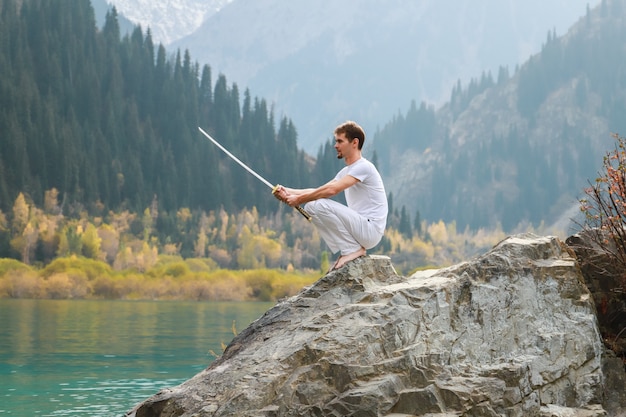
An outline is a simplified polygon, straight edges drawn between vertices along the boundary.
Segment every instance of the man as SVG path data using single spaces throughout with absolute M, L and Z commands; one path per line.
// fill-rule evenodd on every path
M 306 203 L 305 210 L 309 213 L 321 236 L 333 253 L 340 252 L 340 256 L 329 270 L 338 269 L 348 262 L 366 254 L 366 250 L 374 247 L 381 241 L 385 229 L 388 211 L 385 189 L 380 175 L 375 166 L 363 157 L 361 153 L 365 138 L 364 130 L 356 122 L 348 121 L 338 126 L 334 131 L 336 156 L 345 160 L 346 166 L 329 182 L 317 188 L 303 189 L 295 189 L 278 186 L 274 193 L 278 199 L 293 207 Z M 347 206 L 328 198 L 345 191 Z

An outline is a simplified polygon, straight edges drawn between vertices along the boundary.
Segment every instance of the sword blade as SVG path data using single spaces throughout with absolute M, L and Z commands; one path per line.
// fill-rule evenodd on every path
M 259 174 L 249 167 L 230 152 L 219 143 L 206 132 L 202 128 L 198 127 L 201 133 L 212 142 L 221 150 L 232 159 L 236 162 L 242 167 L 266 185 L 271 189 L 273 194 L 277 187 L 273 185 Z M 311 216 L 302 208 L 298 206 L 293 207 L 309 221 L 312 220 Z
M 259 174 L 249 167 L 230 152 L 219 143 L 206 132 L 202 128 L 198 127 L 201 133 L 204 135 L 212 142 L 221 150 L 232 159 L 236 162 L 242 167 L 270 188 L 274 190 L 274 185 L 273 185 Z

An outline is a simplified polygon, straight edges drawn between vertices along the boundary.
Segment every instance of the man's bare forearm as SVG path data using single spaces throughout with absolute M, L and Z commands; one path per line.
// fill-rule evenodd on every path
M 314 188 L 300 189 L 295 189 L 286 187 L 282 187 L 290 194 L 296 195 L 300 195 L 305 194 L 313 192 L 315 190 Z
M 314 189 L 310 188 L 311 189 L 298 190 L 302 192 L 292 195 L 296 196 L 288 202 L 290 205 L 295 204 L 305 204 L 312 201 L 324 198 L 328 198 L 332 197 L 337 194 L 340 190 L 337 186 L 337 181 L 330 181 L 330 182 L 319 187 Z

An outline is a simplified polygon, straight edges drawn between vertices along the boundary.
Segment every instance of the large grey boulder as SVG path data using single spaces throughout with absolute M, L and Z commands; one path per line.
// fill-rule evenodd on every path
M 589 417 L 618 415 L 623 404 L 613 401 L 610 413 L 603 406 L 610 395 L 603 372 L 603 348 L 592 301 L 577 263 L 565 244 L 556 238 L 521 235 L 506 239 L 482 257 L 448 268 L 418 272 L 408 278 L 397 275 L 388 257 L 362 257 L 325 276 L 299 294 L 281 302 L 239 334 L 212 365 L 183 384 L 163 390 L 130 411 L 129 417 L 212 416 L 569 416 Z

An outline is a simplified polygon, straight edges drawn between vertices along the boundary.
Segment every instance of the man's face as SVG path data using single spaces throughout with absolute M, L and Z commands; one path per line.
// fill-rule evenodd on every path
M 350 155 L 353 147 L 353 143 L 348 140 L 345 136 L 345 133 L 335 134 L 335 143 L 334 147 L 337 152 L 337 159 L 341 159 Z

